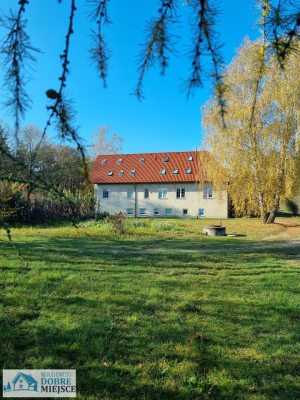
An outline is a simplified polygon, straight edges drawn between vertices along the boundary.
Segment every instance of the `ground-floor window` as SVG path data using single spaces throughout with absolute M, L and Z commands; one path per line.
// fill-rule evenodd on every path
M 147 215 L 146 210 L 145 208 L 140 208 L 140 215 Z
M 109 198 L 109 190 L 107 189 L 103 189 L 102 195 L 103 199 Z
M 172 216 L 173 214 L 173 210 L 170 208 L 166 208 L 165 211 L 165 215 L 168 216 Z
M 127 208 L 127 215 L 129 216 L 133 216 L 134 214 L 134 209 L 132 208 Z
M 183 215 L 188 215 L 188 209 L 183 209 Z
M 204 216 L 204 209 L 199 209 L 199 216 Z
M 154 215 L 159 215 L 159 210 L 160 209 L 156 208 L 154 210 Z

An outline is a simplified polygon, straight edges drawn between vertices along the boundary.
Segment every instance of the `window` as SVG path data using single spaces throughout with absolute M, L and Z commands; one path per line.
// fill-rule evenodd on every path
M 145 158 L 140 158 L 140 163 L 144 163 L 145 162 Z
M 146 213 L 146 209 L 145 208 L 141 208 L 140 211 L 140 215 L 148 215 Z
M 134 176 L 136 171 L 135 170 L 131 170 L 130 172 L 130 176 Z
M 127 215 L 129 216 L 133 216 L 134 215 L 134 211 L 133 208 L 127 208 Z
M 118 175 L 121 176 L 123 176 L 124 172 L 123 170 L 120 170 Z
M 23 383 L 23 380 L 21 379 L 18 381 L 21 383 Z
M 119 160 L 118 158 L 117 164 L 121 164 L 122 162 L 122 158 L 120 158 Z
M 23 384 L 21 384 L 20 383 L 19 388 L 23 388 Z
M 177 198 L 185 198 L 185 188 L 177 188 Z
M 204 198 L 213 198 L 213 192 L 212 187 L 206 187 L 208 188 L 204 188 Z
M 106 159 L 103 159 L 101 162 L 102 165 L 106 164 Z
M 166 174 L 166 170 L 165 169 L 161 169 L 160 175 L 161 174 L 162 175 Z
M 147 198 L 149 198 L 149 189 L 146 188 L 144 191 L 144 196 L 145 200 Z
M 193 161 L 193 156 L 188 156 L 187 159 L 187 161 Z
M 190 168 L 187 168 L 185 172 L 187 173 L 185 174 L 191 174 L 191 172 L 192 172 Z
M 183 209 L 183 215 L 188 215 L 188 209 Z
M 172 209 L 168 208 L 166 208 L 165 211 L 165 215 L 168 216 L 172 216 L 173 214 L 173 213 Z
M 168 162 L 169 160 L 169 158 L 167 157 L 163 157 L 163 162 Z
M 199 209 L 199 216 L 204 216 L 204 209 Z
M 110 176 L 114 175 L 113 174 L 113 171 L 109 171 L 107 175 Z
M 168 198 L 167 197 L 167 189 L 165 188 L 159 188 L 158 197 L 160 199 Z
M 128 189 L 127 192 L 127 198 L 129 199 L 133 199 L 134 197 L 134 189 Z
M 109 198 L 109 190 L 107 189 L 103 189 L 102 196 L 103 199 Z
M 154 215 L 159 215 L 159 210 L 160 209 L 156 208 L 154 210 Z
M 179 170 L 175 168 L 174 170 L 173 168 L 173 174 L 178 174 L 178 172 Z

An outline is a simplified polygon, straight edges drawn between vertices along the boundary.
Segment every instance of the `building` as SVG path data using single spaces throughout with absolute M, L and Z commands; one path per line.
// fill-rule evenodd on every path
M 14 386 L 14 391 L 24 390 L 35 391 L 36 393 L 38 382 L 31 376 L 33 375 L 29 375 L 19 372 L 16 376 L 12 381 L 12 382 Z
M 205 187 L 200 188 L 196 178 L 203 172 L 198 157 L 198 151 L 188 152 L 148 153 L 140 154 L 98 155 L 91 174 L 91 179 L 94 185 L 97 199 L 97 208 L 99 213 L 108 212 L 112 215 L 121 211 L 128 216 L 143 217 L 170 217 L 191 218 L 202 217 L 223 219 L 228 217 L 228 198 L 226 190 L 219 195 L 215 193 L 212 185 L 208 183 Z

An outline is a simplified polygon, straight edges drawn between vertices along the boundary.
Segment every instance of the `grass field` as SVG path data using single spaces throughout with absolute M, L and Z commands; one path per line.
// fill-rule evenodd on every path
M 13 238 L 30 265 L 30 270 L 26 269 L 7 240 L 4 231 L 0 232 L 0 365 L 5 369 L 77 369 L 77 399 L 125 399 L 147 400 L 158 399 L 237 399 L 300 400 L 300 283 L 299 279 L 300 253 L 300 218 L 280 218 L 272 226 L 262 225 L 257 219 L 235 219 L 223 221 L 228 233 L 236 237 L 207 237 L 202 234 L 203 225 L 217 221 L 209 220 L 128 220 L 126 227 L 126 235 L 118 237 L 105 222 L 88 221 L 80 224 L 78 231 L 70 225 L 12 229 Z

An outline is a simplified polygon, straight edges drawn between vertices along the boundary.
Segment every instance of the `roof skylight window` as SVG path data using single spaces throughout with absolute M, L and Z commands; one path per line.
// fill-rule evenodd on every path
M 193 161 L 193 156 L 188 156 L 187 159 L 187 161 Z
M 191 174 L 192 170 L 189 168 L 187 168 L 185 172 L 187 173 L 185 174 Z
M 178 174 L 179 170 L 176 168 L 174 169 L 173 170 L 173 174 Z
M 124 172 L 123 170 L 120 170 L 118 174 L 119 176 L 123 176 Z
M 107 175 L 110 176 L 114 175 L 113 174 L 113 171 L 109 171 Z
M 169 161 L 169 157 L 163 157 L 163 162 L 168 162 Z
M 136 171 L 135 170 L 131 170 L 130 172 L 130 176 L 134 176 Z
M 166 174 L 166 169 L 161 169 L 160 174 L 162 175 Z
M 140 158 L 140 163 L 145 163 L 145 158 Z
M 118 158 L 117 164 L 121 164 L 122 162 L 122 158 L 120 158 L 119 160 Z
M 103 159 L 101 162 L 102 165 L 106 164 L 106 159 Z

